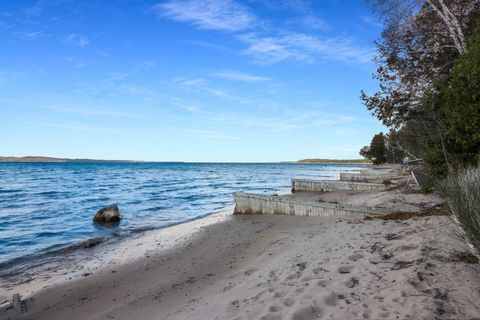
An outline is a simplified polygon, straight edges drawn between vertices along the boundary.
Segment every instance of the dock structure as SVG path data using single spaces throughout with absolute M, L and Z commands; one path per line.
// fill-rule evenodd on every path
M 292 179 L 292 192 L 300 192 L 304 191 L 309 192 L 323 192 L 339 190 L 362 191 L 373 191 L 382 190 L 386 188 L 385 184 L 379 183 L 370 183 L 351 181 L 325 180 L 318 180 L 296 179 Z
M 346 205 L 324 202 L 302 201 L 286 198 L 279 196 L 262 195 L 238 192 L 233 195 L 236 203 L 234 214 L 267 214 L 284 215 L 307 216 L 318 216 L 347 215 L 351 216 L 380 215 L 388 213 L 383 209 Z
M 366 182 L 364 183 L 373 182 L 382 182 L 386 180 L 392 179 L 395 177 L 393 174 L 379 173 L 373 173 L 359 172 L 355 173 L 349 172 L 341 172 L 340 175 L 340 181 L 361 182 Z

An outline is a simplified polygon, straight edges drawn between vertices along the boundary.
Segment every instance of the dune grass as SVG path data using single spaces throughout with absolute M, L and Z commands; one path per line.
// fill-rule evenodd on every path
M 468 169 L 455 175 L 451 175 L 442 182 L 440 188 L 448 203 L 449 208 L 452 214 L 452 218 L 454 222 L 459 228 L 457 236 L 461 237 L 474 252 L 478 256 L 480 256 L 480 167 Z

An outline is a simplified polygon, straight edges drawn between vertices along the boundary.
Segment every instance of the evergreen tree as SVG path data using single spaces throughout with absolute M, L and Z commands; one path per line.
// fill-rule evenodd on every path
M 370 148 L 370 152 L 372 159 L 373 164 L 377 165 L 385 163 L 387 159 L 386 158 L 386 150 L 385 139 L 384 134 L 380 132 L 374 136 L 371 142 Z
M 468 52 L 455 62 L 451 79 L 448 85 L 443 91 L 441 95 L 443 99 L 441 99 L 446 120 L 446 147 L 450 152 L 453 161 L 461 165 L 466 165 L 478 163 L 480 152 L 480 27 L 478 27 L 475 32 L 469 39 Z
M 373 137 L 371 143 L 369 147 L 363 147 L 360 151 L 360 155 L 361 155 L 370 160 L 371 160 L 374 165 L 378 165 L 381 164 L 386 163 L 387 159 L 386 148 L 385 136 L 380 132 Z

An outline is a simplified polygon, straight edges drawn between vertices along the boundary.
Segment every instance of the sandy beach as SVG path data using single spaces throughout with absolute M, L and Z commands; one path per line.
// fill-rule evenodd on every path
M 81 250 L 63 264 L 43 265 L 25 275 L 2 280 L 0 295 L 3 301 L 18 291 L 26 301 L 27 312 L 18 316 L 10 311 L 0 315 L 2 319 L 290 319 L 299 320 L 322 319 L 480 319 L 479 265 L 458 261 L 453 254 L 466 249 L 449 235 L 449 218 L 440 214 L 443 200 L 436 194 L 423 194 L 413 188 L 410 182 L 400 187 L 371 192 L 333 192 L 321 194 L 294 194 L 324 201 L 363 205 L 390 207 L 397 211 L 424 213 L 405 219 L 384 220 L 355 217 L 307 217 L 268 215 L 232 215 L 233 208 L 187 223 L 147 233 L 141 237 L 120 242 Z

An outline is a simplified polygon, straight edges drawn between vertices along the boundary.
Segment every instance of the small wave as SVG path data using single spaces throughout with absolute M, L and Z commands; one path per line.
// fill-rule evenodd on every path
M 88 241 L 93 241 L 98 243 L 98 244 L 106 241 L 105 237 L 93 237 L 70 244 L 62 244 L 54 245 L 35 253 L 13 258 L 6 261 L 0 262 L 0 276 L 15 274 L 21 272 L 25 269 L 51 262 L 51 257 L 63 259 L 65 254 L 72 253 L 79 249 L 84 247 L 84 244 Z
M 40 192 L 34 193 L 34 195 L 43 196 L 65 196 L 70 194 L 70 192 L 64 191 L 44 191 Z
M 18 189 L 0 189 L 0 193 L 19 193 L 24 192 L 24 190 Z
M 35 238 L 49 237 L 58 236 L 62 234 L 63 233 L 57 232 L 52 232 L 44 231 L 46 232 L 42 232 L 35 234 Z
M 152 207 L 144 209 L 143 211 L 158 211 L 166 209 L 166 207 L 164 206 L 154 206 L 156 207 Z

